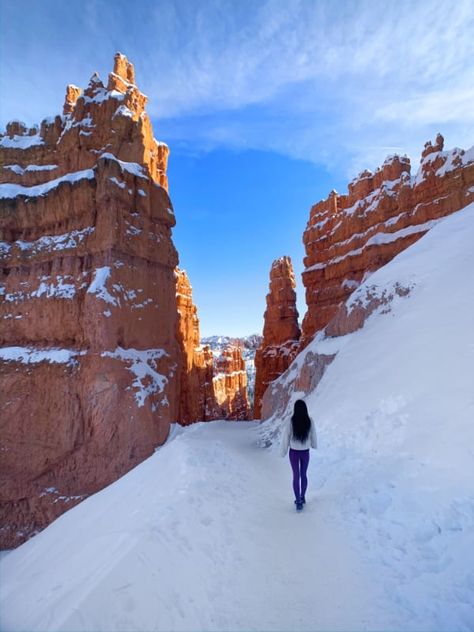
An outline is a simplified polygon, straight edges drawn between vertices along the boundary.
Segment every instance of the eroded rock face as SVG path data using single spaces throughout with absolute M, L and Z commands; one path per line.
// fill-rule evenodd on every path
M 220 356 L 215 359 L 215 368 L 213 378 L 214 406 L 214 419 L 223 419 L 244 420 L 249 419 L 250 413 L 250 407 L 248 399 L 247 386 L 247 378 L 246 365 L 242 355 L 242 348 L 237 346 L 230 346 L 222 352 Z
M 0 296 L 0 407 L 2 422 L 2 457 L 0 465 L 0 545 L 5 548 L 14 547 L 86 496 L 110 483 L 149 455 L 168 436 L 170 420 L 176 419 L 178 408 L 178 373 L 180 354 L 176 338 L 177 318 L 175 272 L 178 259 L 170 234 L 175 220 L 166 185 L 167 146 L 154 140 L 151 124 L 145 110 L 146 98 L 134 84 L 133 66 L 119 53 L 107 89 L 95 74 L 84 92 L 69 85 L 62 115 L 44 120 L 40 126 L 29 129 L 19 122 L 10 123 L 0 138 Z
M 390 156 L 375 173 L 365 171 L 349 184 L 347 195 L 339 195 L 334 191 L 324 200 L 312 207 L 308 224 L 303 237 L 306 253 L 303 280 L 306 290 L 307 311 L 303 323 L 302 348 L 333 319 L 339 307 L 370 273 L 382 266 L 418 239 L 441 218 L 460 209 L 474 199 L 474 147 L 467 151 L 457 148 L 444 152 L 444 138 L 439 134 L 434 144 L 427 143 L 423 152 L 420 167 L 415 177 L 410 175 L 411 166 L 408 157 Z
M 315 391 L 325 372 L 347 340 L 348 335 L 363 327 L 370 316 L 375 312 L 386 315 L 391 313 L 393 304 L 397 299 L 409 296 L 415 286 L 406 282 L 395 281 L 382 287 L 367 283 L 358 288 L 348 300 L 338 308 L 333 318 L 314 338 L 310 345 L 300 351 L 286 371 L 266 389 L 262 399 L 261 419 L 265 420 L 273 416 L 281 418 L 288 410 L 288 405 L 296 399 Z
M 263 339 L 261 335 L 255 334 L 241 337 L 220 336 L 216 335 L 201 339 L 201 343 L 210 347 L 215 357 L 219 357 L 226 348 L 231 347 L 237 347 L 241 349 L 242 357 L 245 363 L 247 376 L 247 394 L 250 408 L 253 412 L 254 393 L 255 385 L 255 354 Z
M 178 416 L 179 423 L 186 425 L 196 421 L 203 421 L 219 419 L 227 419 L 244 420 L 249 418 L 249 406 L 247 390 L 247 378 L 246 367 L 240 346 L 227 345 L 216 357 L 208 345 L 200 345 L 200 333 L 197 309 L 192 300 L 192 289 L 185 270 L 176 269 L 178 318 L 177 336 L 181 351 L 181 382 Z
M 207 420 L 207 403 L 213 399 L 213 356 L 211 352 L 200 344 L 200 337 L 199 320 L 197 314 L 197 309 L 192 300 L 192 289 L 185 270 L 176 269 L 176 279 L 178 316 L 177 325 L 177 336 L 181 352 L 181 384 L 177 419 L 180 424 L 185 425 L 200 420 Z
M 255 385 L 254 418 L 260 418 L 262 397 L 269 383 L 284 373 L 293 360 L 298 351 L 300 335 L 296 305 L 295 280 L 292 264 L 290 257 L 281 257 L 273 262 L 270 274 L 270 281 L 269 292 L 266 298 L 267 307 L 264 316 L 263 340 L 255 355 L 256 378 Z

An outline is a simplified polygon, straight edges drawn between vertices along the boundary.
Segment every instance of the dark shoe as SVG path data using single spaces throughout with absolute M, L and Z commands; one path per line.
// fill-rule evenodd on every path
M 303 504 L 300 499 L 299 501 L 296 502 L 296 509 L 297 511 L 301 511 L 303 508 Z
M 301 501 L 303 505 L 306 503 L 305 497 L 303 496 L 302 495 Z

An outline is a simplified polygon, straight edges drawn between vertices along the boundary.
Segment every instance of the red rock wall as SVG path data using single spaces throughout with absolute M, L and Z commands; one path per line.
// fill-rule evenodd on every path
M 215 419 L 220 419 L 247 420 L 250 416 L 250 408 L 247 390 L 247 376 L 245 362 L 242 356 L 242 351 L 241 347 L 228 346 L 219 357 L 215 359 L 215 366 L 213 378 L 214 408 L 213 414 Z
M 200 346 L 200 332 L 196 306 L 192 303 L 192 289 L 185 270 L 176 269 L 178 319 L 177 323 L 178 331 L 177 336 L 181 352 L 181 385 L 177 419 L 180 424 L 185 425 L 201 420 L 207 420 L 207 404 L 213 397 L 212 379 L 213 375 L 213 357 L 210 351 Z
M 68 87 L 63 115 L 43 121 L 39 127 L 28 129 L 19 122 L 10 123 L 0 139 L 0 374 L 0 407 L 2 422 L 2 457 L 0 465 L 0 547 L 13 548 L 83 498 L 113 481 L 146 457 L 167 438 L 170 422 L 177 416 L 179 351 L 176 339 L 177 316 L 174 272 L 178 257 L 170 236 L 175 220 L 166 186 L 167 147 L 153 138 L 151 123 L 145 111 L 146 98 L 134 84 L 133 68 L 123 56 L 118 54 L 106 89 L 95 75 L 84 93 L 72 86 Z
M 420 167 L 416 176 L 410 176 L 411 165 L 408 157 L 392 156 L 373 174 L 368 171 L 361 173 L 349 186 L 348 194 L 340 195 L 333 191 L 328 198 L 312 207 L 308 224 L 303 237 L 306 253 L 303 280 L 306 290 L 307 311 L 303 323 L 302 348 L 334 317 L 339 307 L 366 276 L 385 264 L 418 239 L 439 219 L 460 209 L 474 199 L 474 147 L 468 151 L 460 149 L 443 151 L 444 139 L 438 134 L 435 144 L 427 143 L 423 152 Z
M 254 419 L 260 419 L 262 397 L 268 385 L 285 371 L 296 355 L 299 346 L 300 330 L 298 323 L 298 313 L 296 308 L 295 277 L 290 257 L 281 257 L 273 262 L 270 274 L 270 281 L 269 292 L 266 298 L 267 307 L 264 316 L 263 340 L 256 353 L 255 360 L 256 374 L 254 408 Z
M 231 346 L 223 351 L 221 355 L 215 358 L 210 348 L 200 344 L 199 320 L 197 314 L 197 309 L 192 300 L 192 289 L 185 270 L 176 269 L 178 316 L 177 335 L 182 355 L 178 420 L 183 426 L 194 422 L 218 419 L 233 419 L 244 420 L 249 418 L 249 406 L 247 390 L 247 377 L 245 364 L 240 348 Z

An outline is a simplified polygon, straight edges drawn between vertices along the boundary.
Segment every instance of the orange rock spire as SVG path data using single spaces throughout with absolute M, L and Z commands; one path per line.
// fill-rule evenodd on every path
M 209 347 L 200 345 L 199 320 L 197 314 L 197 309 L 192 300 L 192 289 L 185 270 L 176 269 L 178 321 L 177 336 L 181 351 L 181 380 L 178 419 L 180 423 L 185 425 L 196 421 L 219 419 L 248 419 L 250 414 L 247 390 L 247 376 L 241 348 L 230 346 L 219 356 L 215 359 Z
M 295 277 L 290 257 L 281 257 L 273 262 L 270 274 L 270 290 L 266 298 L 267 307 L 264 316 L 263 340 L 255 356 L 256 378 L 255 385 L 254 418 L 260 418 L 261 402 L 262 397 L 269 383 L 281 375 L 289 365 L 295 356 L 297 351 L 301 332 L 298 323 L 298 313 L 296 307 Z

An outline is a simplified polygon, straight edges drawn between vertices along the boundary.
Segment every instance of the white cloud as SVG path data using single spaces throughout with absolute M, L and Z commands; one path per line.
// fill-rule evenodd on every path
M 157 123 L 155 132 L 179 146 L 184 143 L 193 150 L 217 147 L 269 149 L 295 157 L 324 163 L 331 169 L 349 171 L 357 165 L 374 167 L 373 160 L 382 160 L 387 146 L 418 155 L 424 141 L 441 130 L 450 143 L 464 145 L 473 141 L 474 3 L 470 0 L 436 0 L 384 2 L 346 0 L 342 2 L 293 0 L 190 2 L 186 0 L 132 3 L 119 1 L 103 5 L 90 1 L 82 3 L 76 21 L 79 34 L 72 47 L 63 47 L 58 57 L 60 23 L 66 19 L 69 5 L 36 32 L 30 48 L 4 44 L 4 79 L 10 88 L 3 91 L 5 117 L 21 116 L 30 122 L 60 109 L 65 82 L 85 83 L 97 66 L 104 74 L 109 70 L 114 50 L 121 49 L 135 63 L 139 85 L 150 98 L 149 110 Z

